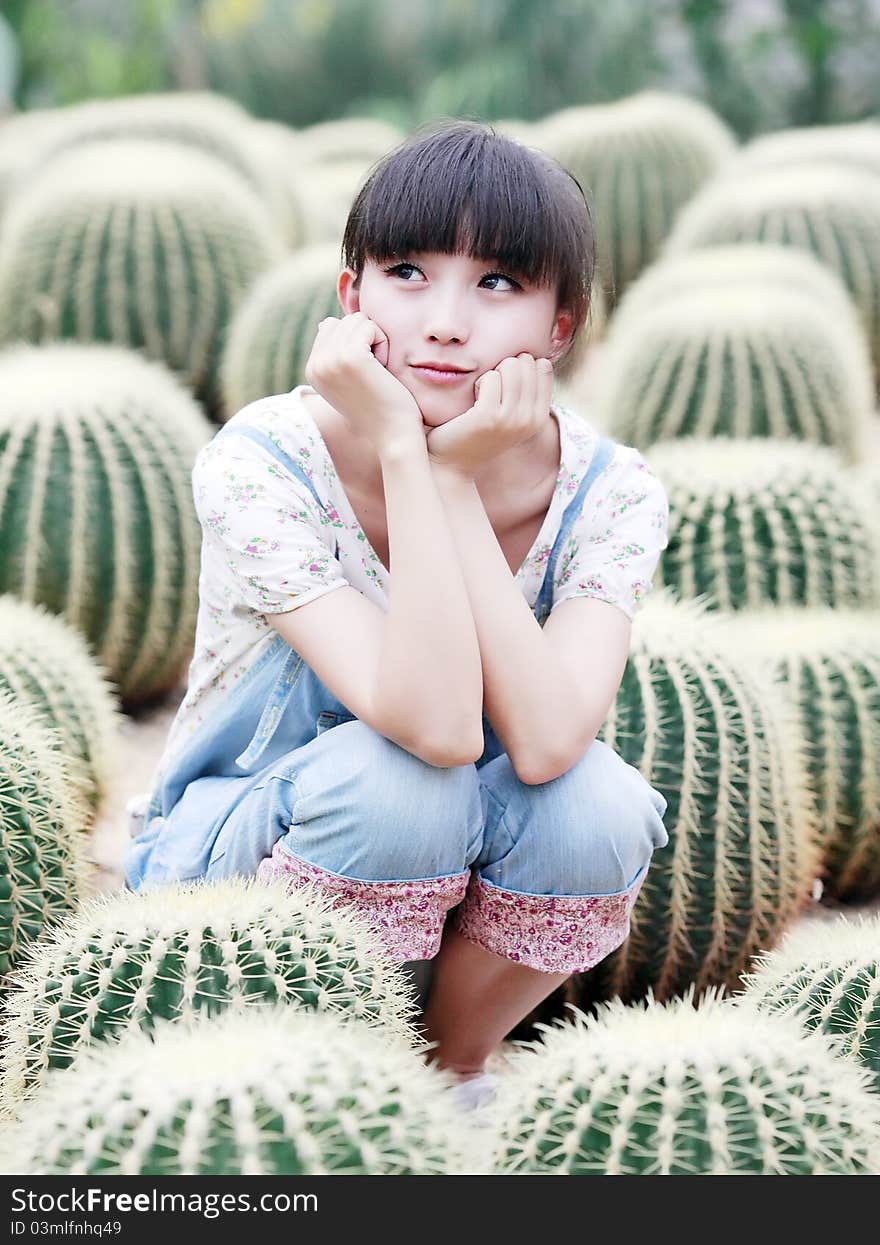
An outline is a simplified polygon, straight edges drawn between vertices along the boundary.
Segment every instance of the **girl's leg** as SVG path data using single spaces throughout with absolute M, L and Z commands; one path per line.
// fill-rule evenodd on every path
M 666 810 L 666 799 L 608 746 L 597 740 L 578 764 L 555 781 L 536 786 L 520 783 L 504 753 L 478 771 L 485 811 L 483 848 L 475 863 L 466 897 L 446 931 L 435 964 L 434 982 L 425 1016 L 428 1040 L 439 1043 L 431 1058 L 465 1076 L 481 1072 L 485 1058 L 516 1024 L 573 973 L 591 968 L 623 942 L 629 933 L 629 915 L 655 849 L 669 842 L 661 817 Z
M 423 1022 L 427 1040 L 439 1044 L 430 1054 L 430 1060 L 464 1078 L 480 1074 L 488 1055 L 527 1014 L 571 975 L 567 972 L 549 973 L 519 964 L 485 949 L 463 935 L 450 923 L 444 931 L 440 950 L 434 961 L 433 983 Z

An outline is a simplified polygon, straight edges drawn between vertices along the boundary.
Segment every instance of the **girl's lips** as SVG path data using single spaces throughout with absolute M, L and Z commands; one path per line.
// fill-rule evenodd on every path
M 434 383 L 445 384 L 449 384 L 460 383 L 467 379 L 471 374 L 470 372 L 461 372 L 449 371 L 412 365 L 412 370 L 426 379 Z

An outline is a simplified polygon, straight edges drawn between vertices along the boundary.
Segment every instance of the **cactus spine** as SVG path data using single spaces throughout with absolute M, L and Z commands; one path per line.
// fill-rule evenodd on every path
M 236 1008 L 219 1017 L 198 1017 L 157 1027 L 155 1034 L 135 1033 L 91 1052 L 67 1072 L 54 1072 L 18 1124 L 6 1131 L 2 1168 L 24 1174 L 173 1175 L 464 1174 L 472 1149 L 458 1123 L 444 1074 L 426 1065 L 405 1041 L 329 1015 L 297 1015 L 288 1008 L 274 1007 L 245 1013 Z
M 599 735 L 666 797 L 668 806 L 664 819 L 670 842 L 652 863 L 632 912 L 630 938 L 597 967 L 573 978 L 573 998 L 583 1007 L 616 994 L 630 1001 L 651 991 L 664 1000 L 693 984 L 699 992 L 712 985 L 734 985 L 755 952 L 773 945 L 808 901 L 821 861 L 816 813 L 807 788 L 805 760 L 795 712 L 783 688 L 757 676 L 748 660 L 738 660 L 713 639 L 714 618 L 697 603 L 678 603 L 662 592 L 647 601 L 634 622 L 630 654 L 618 694 Z
M 871 350 L 876 375 L 880 367 L 880 179 L 871 173 L 829 162 L 812 161 L 807 165 L 752 171 L 745 177 L 732 161 L 729 177 L 720 175 L 685 207 L 677 219 L 663 252 L 664 256 L 703 247 L 740 242 L 769 242 L 810 251 L 840 276 L 858 308 Z
M 120 721 L 113 692 L 79 634 L 43 608 L 22 602 L 9 595 L 0 597 L 0 688 L 5 688 L 19 700 L 33 704 L 47 725 L 58 728 L 65 752 L 86 764 L 86 779 L 83 795 L 91 811 L 95 811 L 109 786 L 117 757 L 116 734 Z
M 730 156 L 736 146 L 732 135 L 723 122 L 702 104 L 682 96 L 646 91 L 609 104 L 572 107 L 549 115 L 539 127 L 538 144 L 568 169 L 590 195 L 597 229 L 597 258 L 610 308 L 624 290 L 656 256 L 681 208 Z
M 874 402 L 872 365 L 867 341 L 853 303 L 840 282 L 808 255 L 777 247 L 744 246 L 704 249 L 658 262 L 630 287 L 611 325 L 597 402 L 597 421 L 618 439 L 643 448 L 662 440 L 692 436 L 702 438 L 722 436 L 805 440 L 836 447 L 850 464 L 865 459 Z
M 809 1032 L 817 1030 L 839 1039 L 841 1053 L 861 1063 L 873 1073 L 875 1089 L 880 1090 L 880 914 L 853 920 L 841 913 L 835 923 L 814 923 L 791 930 L 776 950 L 755 958 L 752 971 L 742 976 L 746 990 L 733 1001 L 749 1003 L 773 1014 L 794 1014 Z
M 42 722 L 37 711 L 30 705 L 15 700 L 8 691 L 0 690 L 0 976 L 5 976 L 44 933 L 78 906 L 82 894 L 90 887 L 94 876 L 86 857 L 84 808 L 77 793 L 81 786 L 73 780 L 77 764 L 64 755 L 62 739 Z
M 793 1018 L 735 1006 L 712 991 L 695 1006 L 691 991 L 665 1006 L 649 997 L 644 1006 L 625 1007 L 618 998 L 602 1005 L 597 1017 L 574 1016 L 574 1023 L 546 1030 L 542 1041 L 512 1052 L 497 1109 L 501 1121 L 498 1166 L 504 1174 L 613 1174 L 636 1175 L 754 1174 L 876 1174 L 880 1167 L 880 1097 L 872 1092 L 870 1074 L 841 1056 L 838 1045 L 822 1034 L 807 1034 Z
M 839 900 L 854 901 L 880 895 L 880 615 L 877 611 L 771 609 L 743 612 L 724 621 L 715 632 L 726 652 L 735 651 L 754 665 L 763 664 L 771 680 L 783 682 L 799 714 L 799 731 L 806 741 L 809 788 L 817 804 L 824 863 L 823 874 L 825 891 Z
M 38 347 L 23 346 L 0 354 L 0 590 L 48 608 L 81 632 L 129 706 L 173 688 L 191 651 L 197 608 L 197 586 L 201 535 L 192 500 L 190 472 L 199 448 L 210 439 L 211 427 L 192 398 L 166 369 L 122 348 L 61 343 Z
M 306 887 L 288 896 L 284 887 L 236 877 L 212 883 L 182 883 L 139 892 L 98 896 L 41 942 L 13 976 L 5 1003 L 5 1040 L 1 1097 L 8 1110 L 40 1084 L 49 1068 L 66 1068 L 84 1049 L 135 1029 L 153 1030 L 156 1020 L 184 1018 L 203 1011 L 214 1015 L 235 1004 L 260 1007 L 277 1002 L 313 1011 L 330 1011 L 352 1016 L 367 1026 L 414 1039 L 410 1019 L 416 1009 L 411 987 L 401 969 L 389 963 L 370 929 L 353 912 L 333 908 L 314 890 Z
M 137 348 L 176 371 L 213 413 L 219 401 L 217 374 L 222 336 L 243 294 L 259 273 L 282 254 L 283 245 L 268 212 L 240 177 L 211 156 L 177 144 L 144 140 L 108 140 L 79 145 L 53 159 L 16 194 L 9 207 L 0 244 L 0 341 L 74 339 L 82 343 L 107 342 Z
M 342 314 L 336 291 L 336 281 L 339 269 L 337 246 L 325 244 L 305 248 L 257 280 L 240 306 L 231 324 L 224 353 L 221 371 L 225 418 L 229 418 L 251 401 L 273 394 L 286 393 L 305 381 L 304 371 L 321 319 Z
M 670 506 L 667 546 L 655 582 L 673 587 L 683 599 L 706 595 L 710 608 L 736 611 L 773 605 L 869 609 L 880 605 L 880 535 L 864 490 L 856 485 L 856 476 L 830 447 L 772 439 L 685 438 L 653 445 L 649 464 L 667 488 Z

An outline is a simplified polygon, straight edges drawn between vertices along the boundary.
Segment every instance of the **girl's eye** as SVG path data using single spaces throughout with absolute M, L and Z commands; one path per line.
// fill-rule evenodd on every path
M 423 271 L 411 263 L 403 262 L 384 268 L 384 272 L 389 275 L 399 275 L 404 281 L 410 280 L 402 274 L 401 270 L 411 270 L 417 272 Z M 484 275 L 480 280 L 495 280 L 500 279 L 509 283 L 515 288 L 521 288 L 517 282 L 512 278 L 501 272 L 491 272 Z

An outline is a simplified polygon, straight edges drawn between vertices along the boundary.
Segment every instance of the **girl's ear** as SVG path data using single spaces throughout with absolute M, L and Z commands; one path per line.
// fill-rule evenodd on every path
M 571 313 L 563 311 L 558 314 L 551 336 L 551 343 L 549 354 L 551 361 L 555 363 L 565 351 L 568 345 L 575 319 Z
M 346 266 L 339 275 L 337 283 L 337 296 L 344 314 L 347 315 L 360 310 L 360 303 L 359 290 L 355 286 L 356 279 L 354 271 Z

